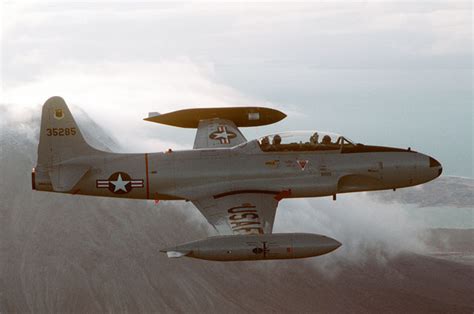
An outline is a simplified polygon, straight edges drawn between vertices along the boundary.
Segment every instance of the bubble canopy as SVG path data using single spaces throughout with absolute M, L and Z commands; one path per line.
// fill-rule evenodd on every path
M 320 131 L 294 131 L 290 132 L 282 132 L 262 137 L 258 141 L 262 150 L 265 151 L 304 151 L 327 150 L 339 150 L 345 147 L 352 147 L 356 145 L 350 140 L 342 135 L 330 132 Z

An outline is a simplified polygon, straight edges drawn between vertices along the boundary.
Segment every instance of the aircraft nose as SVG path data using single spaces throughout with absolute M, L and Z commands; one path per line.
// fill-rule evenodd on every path
M 435 168 L 436 171 L 437 169 L 437 175 L 436 177 L 440 176 L 442 172 L 442 165 L 435 159 L 431 157 L 429 157 L 429 167 L 431 168 Z
M 415 179 L 416 184 L 420 184 L 428 182 L 435 179 L 441 175 L 442 171 L 442 166 L 440 162 L 431 156 L 420 153 L 419 152 L 417 156 L 418 160 L 418 166 L 416 172 L 416 181 Z

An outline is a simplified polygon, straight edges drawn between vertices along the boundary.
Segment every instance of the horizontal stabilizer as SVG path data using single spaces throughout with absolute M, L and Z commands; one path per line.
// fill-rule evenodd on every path
M 275 109 L 260 107 L 223 107 L 219 108 L 203 108 L 185 109 L 164 114 L 150 113 L 148 118 L 143 120 L 157 123 L 184 128 L 198 128 L 199 122 L 203 120 L 220 119 L 229 120 L 235 123 L 236 127 L 246 127 L 261 126 L 275 123 L 285 118 L 285 114 Z
M 52 167 L 49 172 L 51 183 L 53 187 L 54 191 L 63 192 L 67 192 L 72 190 L 77 183 L 87 172 L 91 167 L 87 165 L 60 165 Z

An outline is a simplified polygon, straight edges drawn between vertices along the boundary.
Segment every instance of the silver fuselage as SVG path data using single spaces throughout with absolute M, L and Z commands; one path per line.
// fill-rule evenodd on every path
M 125 154 L 105 153 L 70 160 L 61 164 L 88 164 L 92 169 L 67 193 L 98 196 L 164 200 L 193 200 L 216 195 L 246 191 L 281 193 L 282 198 L 313 197 L 329 196 L 341 193 L 401 188 L 421 184 L 438 177 L 442 170 L 441 165 L 429 156 L 409 150 L 395 149 L 365 149 L 345 152 L 341 150 L 300 152 L 296 151 L 284 151 L 266 152 L 262 151 L 257 141 L 251 141 L 232 148 L 212 149 L 200 149 L 144 154 Z M 98 182 L 108 179 L 115 172 L 123 172 L 130 175 L 131 180 L 142 181 L 143 185 L 131 189 L 125 193 L 118 194 L 108 188 L 98 188 Z M 36 190 L 53 191 L 46 170 L 36 167 Z

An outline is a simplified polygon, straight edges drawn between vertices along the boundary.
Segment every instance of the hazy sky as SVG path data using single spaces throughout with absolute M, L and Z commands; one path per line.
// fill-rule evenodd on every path
M 149 111 L 163 112 L 189 107 L 208 106 L 255 105 L 275 107 L 287 113 L 288 118 L 277 124 L 263 128 L 243 129 L 249 139 L 280 130 L 309 129 L 331 130 L 363 143 L 412 148 L 433 156 L 443 163 L 446 174 L 473 177 L 473 61 L 472 2 L 438 1 L 391 2 L 383 1 L 356 2 L 352 1 L 293 3 L 230 4 L 226 3 L 159 3 L 128 1 L 2 1 L 1 102 L 14 106 L 20 116 L 31 110 L 40 110 L 40 105 L 51 95 L 61 95 L 75 109 L 81 108 L 115 136 L 125 151 L 157 151 L 168 147 L 191 148 L 195 131 L 161 126 L 142 121 Z

